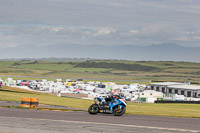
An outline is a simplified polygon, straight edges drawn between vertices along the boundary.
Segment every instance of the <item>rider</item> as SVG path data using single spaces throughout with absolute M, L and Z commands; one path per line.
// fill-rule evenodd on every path
M 105 97 L 104 98 L 102 101 L 102 102 L 104 105 L 108 105 L 111 100 L 112 102 L 112 98 L 113 94 L 111 91 L 110 94 Z
M 118 95 L 114 95 L 111 91 L 110 95 L 107 95 L 102 102 L 107 105 L 110 103 L 108 102 L 114 102 L 115 97 L 116 99 L 120 99 L 124 96 L 123 95 L 122 93 Z
M 2 81 L 0 81 L 0 89 L 2 86 Z

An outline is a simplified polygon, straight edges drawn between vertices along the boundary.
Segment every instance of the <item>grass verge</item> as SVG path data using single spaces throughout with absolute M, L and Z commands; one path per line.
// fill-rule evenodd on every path
M 14 106 L 0 106 L 1 107 L 9 108 L 13 108 L 26 109 L 30 109 L 39 110 L 43 110 L 56 111 L 84 111 L 86 110 L 76 109 L 67 109 L 53 108 L 43 108 L 39 107 L 33 108 L 28 107 Z
M 200 104 L 163 104 L 145 103 L 128 103 L 127 108 L 127 114 L 145 115 L 163 116 L 178 117 L 179 117 L 200 118 Z

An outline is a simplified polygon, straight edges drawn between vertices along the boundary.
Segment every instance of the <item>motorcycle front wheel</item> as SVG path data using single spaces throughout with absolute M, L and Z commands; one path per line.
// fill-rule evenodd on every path
M 91 114 L 97 114 L 99 112 L 99 108 L 97 104 L 93 104 L 88 108 L 88 112 Z
M 121 110 L 119 107 L 115 107 L 113 111 L 114 115 L 116 116 L 120 116 L 124 114 L 126 110 L 126 107 L 122 106 Z

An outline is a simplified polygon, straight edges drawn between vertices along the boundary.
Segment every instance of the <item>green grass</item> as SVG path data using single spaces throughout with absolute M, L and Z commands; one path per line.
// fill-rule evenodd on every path
M 112 71 L 112 69 L 100 68 L 74 68 L 70 69 L 70 71 L 79 72 L 103 72 Z
M 129 103 L 127 107 L 127 112 L 128 114 L 145 115 L 165 116 L 180 117 L 187 117 L 196 118 L 200 118 L 200 104 L 159 104 L 141 103 Z
M 70 65 L 56 64 L 23 64 L 25 65 L 20 65 L 15 68 L 19 68 L 29 69 L 40 70 L 60 70 L 61 71 L 66 70 L 72 68 L 72 66 Z
M 126 114 L 145 115 L 165 116 L 180 117 L 200 118 L 200 104 L 157 104 L 137 103 L 129 103 L 128 102 Z M 75 108 L 87 109 L 93 102 L 92 100 L 77 99 L 73 98 L 58 97 L 54 95 L 50 94 L 45 94 L 36 92 L 32 92 L 15 88 L 7 87 L 8 86 L 3 86 L 0 91 L 0 101 L 13 101 L 20 102 L 22 97 L 34 98 L 38 98 L 40 104 L 56 105 L 61 106 L 65 106 Z
M 181 82 L 188 81 L 193 82 L 200 83 L 200 63 L 184 62 L 162 61 L 118 61 L 108 60 L 104 61 L 100 60 L 101 61 L 80 61 L 73 62 L 61 61 L 63 62 L 57 61 L 0 61 L 0 75 L 12 75 L 21 76 L 19 75 L 28 76 L 45 76 L 50 77 L 69 78 L 96 79 L 100 79 L 105 80 L 107 79 L 115 81 L 122 80 L 142 80 L 165 81 L 176 81 Z M 84 68 L 80 66 L 84 64 Z M 152 70 L 148 68 L 156 68 Z M 102 68 L 97 68 L 98 65 Z M 96 67 L 91 64 L 97 65 Z M 132 64 L 138 64 L 135 66 Z M 96 62 L 92 64 L 91 62 Z
M 11 67 L 14 62 L 15 61 L 0 61 L 0 68 L 6 68 Z

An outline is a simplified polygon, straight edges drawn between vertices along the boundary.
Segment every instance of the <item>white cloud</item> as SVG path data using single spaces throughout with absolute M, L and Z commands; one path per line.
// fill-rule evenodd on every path
M 11 1 L 0 0 L 0 35 L 10 35 L 14 37 L 13 39 L 0 38 L 0 43 L 2 44 L 9 40 L 10 44 L 22 45 L 22 44 L 31 43 L 40 45 L 57 44 L 61 42 L 89 44 L 101 43 L 107 45 L 107 43 L 115 45 L 116 44 L 127 44 L 150 45 L 156 42 L 164 43 L 167 42 L 178 43 L 182 45 L 200 46 L 199 42 L 200 28 L 200 1 L 194 0 L 170 0 L 166 1 L 144 0 L 139 1 L 137 0 L 103 0 L 99 1 L 89 0 L 83 0 L 79 1 L 75 0 L 39 0 L 29 1 L 25 0 Z
M 177 37 L 170 40 L 184 41 L 188 41 L 192 40 L 188 37 L 184 36 L 180 37 Z
M 193 31 L 187 31 L 186 34 L 190 34 L 188 35 L 192 34 L 192 35 L 196 33 Z
M 99 30 L 97 31 L 98 32 L 94 34 L 94 36 L 103 35 L 107 35 L 111 33 L 111 32 L 115 32 L 115 30 L 111 28 L 107 27 L 102 27 L 104 28 L 99 28 Z
M 128 32 L 135 34 L 141 33 L 137 30 L 131 30 Z
M 50 32 L 57 32 L 63 30 L 65 28 L 59 27 L 51 27 L 50 30 Z
M 200 40 L 200 36 L 193 36 L 193 39 Z

